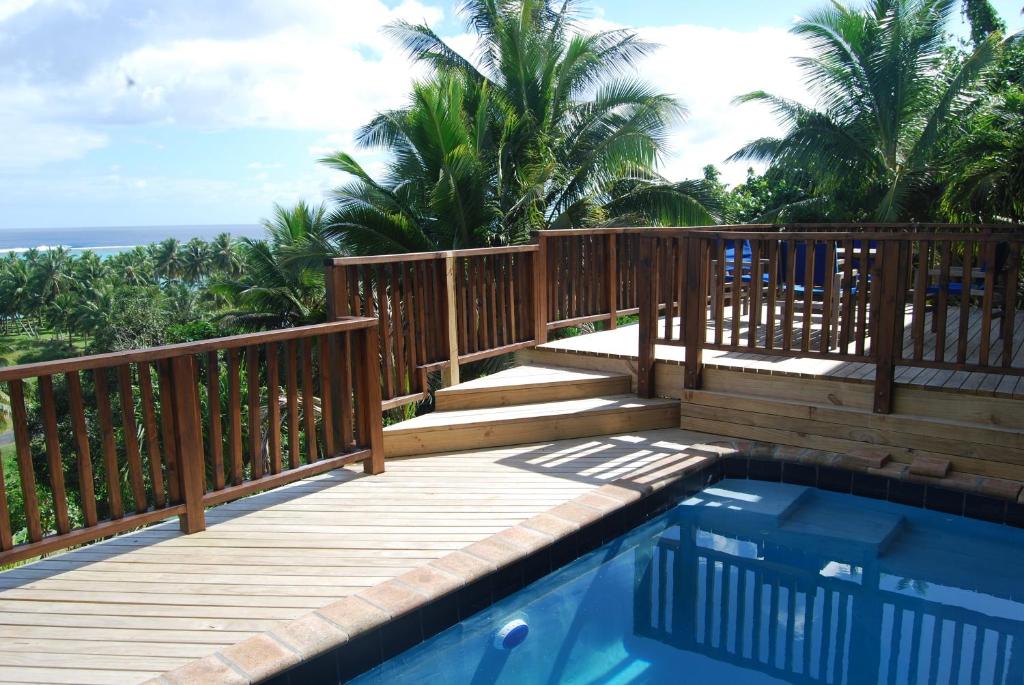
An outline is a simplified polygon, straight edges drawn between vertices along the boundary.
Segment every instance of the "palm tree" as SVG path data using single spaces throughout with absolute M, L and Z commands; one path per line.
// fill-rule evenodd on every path
M 180 241 L 173 238 L 168 238 L 158 243 L 150 246 L 156 275 L 167 281 L 176 280 L 181 274 L 183 266 Z
M 1000 221 L 1024 222 L 1024 88 L 1014 87 L 996 96 L 965 121 L 962 134 L 951 147 L 947 157 L 947 183 L 942 198 L 942 210 L 954 220 L 991 222 Z
M 241 258 L 237 243 L 230 234 L 225 232 L 217 235 L 209 245 L 211 253 L 212 262 L 215 269 L 230 276 L 237 275 L 241 267 Z
M 209 274 L 211 259 L 211 252 L 206 242 L 198 238 L 193 238 L 187 243 L 181 256 L 181 275 L 187 283 L 194 285 L 200 282 Z
M 784 175 L 808 174 L 817 194 L 845 200 L 852 206 L 846 218 L 891 221 L 921 218 L 931 210 L 920 203 L 937 195 L 933 187 L 942 140 L 969 106 L 969 98 L 996 54 L 999 36 L 985 37 L 958 67 L 944 69 L 945 27 L 957 0 L 872 0 L 863 11 L 836 2 L 818 10 L 792 28 L 794 33 L 808 40 L 814 56 L 797 59 L 810 90 L 817 96 L 819 108 L 806 107 L 794 101 L 759 91 L 740 96 L 738 102 L 760 102 L 772 107 L 786 129 L 783 136 L 758 139 L 741 148 L 731 159 L 766 162 Z
M 268 236 L 266 240 L 243 239 L 240 245 L 244 265 L 236 279 L 223 277 L 210 285 L 213 292 L 228 299 L 233 307 L 222 316 L 224 323 L 250 329 L 279 328 L 315 322 L 323 316 L 325 295 L 322 270 L 323 255 L 336 255 L 340 252 L 329 236 L 326 207 L 322 205 L 311 207 L 301 202 L 291 208 L 276 206 L 272 219 L 263 222 Z
M 431 78 L 415 86 L 406 108 L 381 113 L 359 132 L 359 145 L 389 151 L 392 161 L 382 179 L 376 180 L 348 154 L 338 152 L 323 161 L 354 176 L 352 182 L 336 190 L 332 224 L 347 250 L 356 253 L 462 247 L 526 241 L 530 230 L 641 221 L 648 223 L 710 223 L 714 219 L 697 184 L 671 184 L 656 172 L 671 128 L 686 112 L 674 99 L 624 74 L 654 48 L 629 31 L 577 32 L 577 3 L 546 0 L 467 0 L 461 7 L 478 39 L 479 68 L 443 41 L 427 26 L 398 22 L 388 29 L 414 59 L 431 67 Z

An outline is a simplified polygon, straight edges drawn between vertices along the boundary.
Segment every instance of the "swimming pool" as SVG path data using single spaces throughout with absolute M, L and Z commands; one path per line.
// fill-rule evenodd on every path
M 848 495 L 788 484 L 724 479 L 634 530 L 355 679 L 361 685 L 380 683 L 761 683 L 1021 683 L 1024 676 L 1024 530 Z M 512 628 L 509 643 L 527 633 L 520 646 L 501 646 L 502 627 Z

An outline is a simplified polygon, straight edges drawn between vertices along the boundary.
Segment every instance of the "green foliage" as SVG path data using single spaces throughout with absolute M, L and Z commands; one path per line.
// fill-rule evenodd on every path
M 415 85 L 405 108 L 380 113 L 359 132 L 359 145 L 389 152 L 391 160 L 382 179 L 373 178 L 349 153 L 337 152 L 322 161 L 350 175 L 351 181 L 337 189 L 329 228 L 347 252 L 358 254 L 397 252 L 520 243 L 535 229 L 627 224 L 682 225 L 714 223 L 718 210 L 702 181 L 672 183 L 656 172 L 672 126 L 686 115 L 680 103 L 629 74 L 638 60 L 655 48 L 628 30 L 579 33 L 577 4 L 535 0 L 504 1 L 468 0 L 462 7 L 470 30 L 476 33 L 478 62 L 467 60 L 426 26 L 399 22 L 388 30 L 415 61 L 428 65 L 430 77 Z
M 954 7 L 954 0 L 872 0 L 863 11 L 837 2 L 819 9 L 795 26 L 792 32 L 808 41 L 812 54 L 798 59 L 808 87 L 817 99 L 818 108 L 808 108 L 794 101 L 757 91 L 739 97 L 738 102 L 758 102 L 771 106 L 786 129 L 782 137 L 755 139 L 732 157 L 769 163 L 772 171 L 789 180 L 807 177 L 813 196 L 827 199 L 837 219 L 890 221 L 930 219 L 941 191 L 936 185 L 944 144 L 961 118 L 970 112 L 980 87 L 1000 48 L 1000 35 L 994 34 L 982 39 L 970 54 L 950 67 L 944 28 Z

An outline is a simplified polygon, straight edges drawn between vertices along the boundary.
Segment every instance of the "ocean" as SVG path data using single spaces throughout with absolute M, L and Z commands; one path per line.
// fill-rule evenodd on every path
M 184 243 L 196 237 L 209 241 L 220 233 L 227 232 L 236 237 L 263 237 L 264 231 L 262 226 L 254 224 L 232 224 L 224 225 L 109 227 L 34 229 L 14 229 L 0 228 L 0 256 L 10 252 L 23 252 L 32 248 L 44 249 L 48 247 L 63 246 L 75 254 L 90 250 L 103 257 L 129 250 L 136 246 L 162 241 L 167 238 L 175 238 Z

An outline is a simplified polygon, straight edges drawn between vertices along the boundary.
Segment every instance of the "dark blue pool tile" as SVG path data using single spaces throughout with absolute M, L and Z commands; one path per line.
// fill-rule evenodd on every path
M 753 459 L 749 459 L 749 478 L 752 479 L 765 481 L 780 482 L 782 475 L 782 463 L 775 461 Z
M 888 488 L 890 479 L 870 474 L 856 472 L 852 474 L 851 489 L 851 493 L 858 496 L 869 497 L 877 499 L 887 499 Z
M 925 508 L 946 513 L 958 515 L 963 515 L 964 511 L 964 503 L 965 497 L 963 493 L 943 488 L 929 487 L 926 492 L 925 501 Z
M 894 480 L 889 483 L 888 499 L 892 502 L 917 507 L 923 507 L 925 498 L 925 486 L 921 484 L 904 481 Z
M 601 546 L 604 542 L 604 534 L 600 520 L 580 529 L 577 534 L 579 556 L 585 554 Z
M 434 601 L 420 609 L 423 635 L 425 640 L 455 624 L 459 622 L 458 600 L 457 593 L 452 593 Z
M 1003 523 L 1005 518 L 1006 506 L 1005 501 L 983 496 L 968 494 L 965 498 L 964 512 L 966 516 L 997 523 Z
M 782 467 L 782 481 L 786 483 L 809 486 L 815 486 L 817 479 L 817 470 L 815 466 L 795 463 L 785 463 Z
M 525 586 L 525 565 L 523 561 L 518 561 L 496 572 L 493 576 L 493 601 L 496 602 L 502 598 L 511 594 L 521 589 Z
M 1012 526 L 1024 528 L 1024 505 L 1014 502 L 1006 502 L 1005 523 Z
M 287 673 L 287 685 L 305 685 L 309 683 L 340 683 L 340 677 L 337 659 L 335 654 L 331 652 L 314 658 L 299 665 Z
M 549 549 L 542 549 L 529 557 L 522 562 L 523 570 L 523 581 L 526 586 L 551 572 L 554 568 L 551 563 Z
M 491 576 L 487 576 L 465 586 L 458 593 L 458 605 L 459 619 L 462 620 L 491 605 L 493 601 L 493 581 Z
M 818 474 L 817 487 L 826 490 L 844 493 L 850 493 L 852 488 L 852 479 L 853 473 L 847 470 L 832 467 L 822 466 L 818 468 Z
M 353 638 L 334 652 L 337 659 L 339 682 L 345 682 L 381 663 L 382 659 L 381 633 L 378 629 Z
M 577 535 L 573 534 L 551 545 L 548 550 L 550 557 L 550 562 L 553 568 L 558 568 L 574 560 L 580 556 L 578 550 L 578 540 Z
M 384 661 L 423 641 L 423 635 L 420 611 L 414 611 L 382 625 L 380 629 L 382 654 Z
M 723 475 L 727 478 L 733 478 L 744 479 L 748 478 L 748 459 L 744 457 L 730 457 L 722 460 Z

